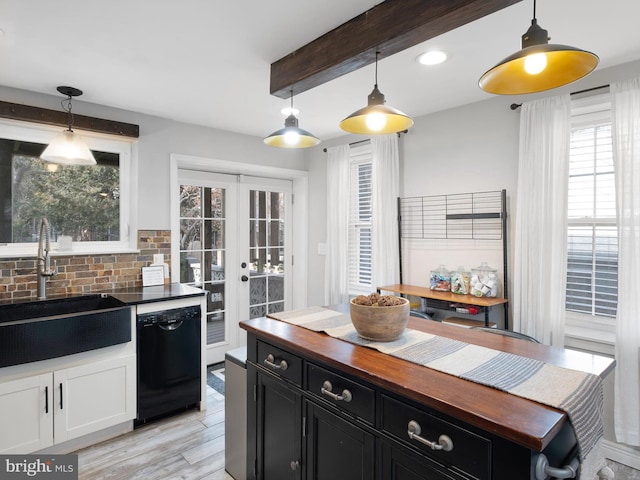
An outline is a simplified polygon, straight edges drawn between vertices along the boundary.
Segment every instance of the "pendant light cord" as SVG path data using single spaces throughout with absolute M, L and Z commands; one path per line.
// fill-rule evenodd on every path
M 375 86 L 377 89 L 378 83 L 378 59 L 379 51 L 376 51 L 375 54 Z
M 536 0 L 533 0 L 533 19 L 537 21 L 536 14 Z

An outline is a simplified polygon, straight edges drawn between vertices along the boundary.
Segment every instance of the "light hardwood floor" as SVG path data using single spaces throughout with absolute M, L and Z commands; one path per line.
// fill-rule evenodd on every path
M 176 479 L 193 480 L 234 480 L 225 472 L 224 397 L 207 385 L 207 410 L 203 411 L 193 410 L 140 427 L 132 432 L 102 443 L 75 452 L 78 456 L 79 480 L 109 479 L 118 480 L 172 480 Z

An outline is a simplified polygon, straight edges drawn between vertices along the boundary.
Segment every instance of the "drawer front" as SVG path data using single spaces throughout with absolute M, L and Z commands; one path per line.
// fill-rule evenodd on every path
M 258 343 L 258 350 L 257 363 L 276 374 L 292 382 L 298 386 L 302 386 L 302 359 L 286 351 L 259 340 Z
M 382 394 L 382 430 L 403 443 L 419 450 L 426 455 L 448 466 L 454 470 L 458 470 L 475 478 L 482 480 L 490 478 L 491 452 L 491 442 L 487 439 L 448 422 L 423 411 L 386 396 Z M 438 445 L 434 450 L 427 443 L 432 442 Z M 443 449 L 438 449 L 440 445 L 444 445 Z
M 356 416 L 373 425 L 375 416 L 375 393 L 372 389 L 311 363 L 307 363 L 307 391 L 332 404 L 344 411 Z

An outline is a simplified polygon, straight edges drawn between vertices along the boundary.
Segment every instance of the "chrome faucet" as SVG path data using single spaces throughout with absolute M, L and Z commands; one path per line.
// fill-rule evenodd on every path
M 46 299 L 46 283 L 47 277 L 51 277 L 57 273 L 56 262 L 55 260 L 53 270 L 51 269 L 49 251 L 50 251 L 49 224 L 47 218 L 42 218 L 40 226 L 38 251 L 37 258 L 37 299 Z

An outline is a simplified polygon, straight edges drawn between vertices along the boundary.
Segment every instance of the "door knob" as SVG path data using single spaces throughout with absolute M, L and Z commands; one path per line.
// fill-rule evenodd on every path
M 246 275 L 242 275 L 241 277 L 241 281 L 243 282 L 247 282 L 248 281 L 248 277 Z

